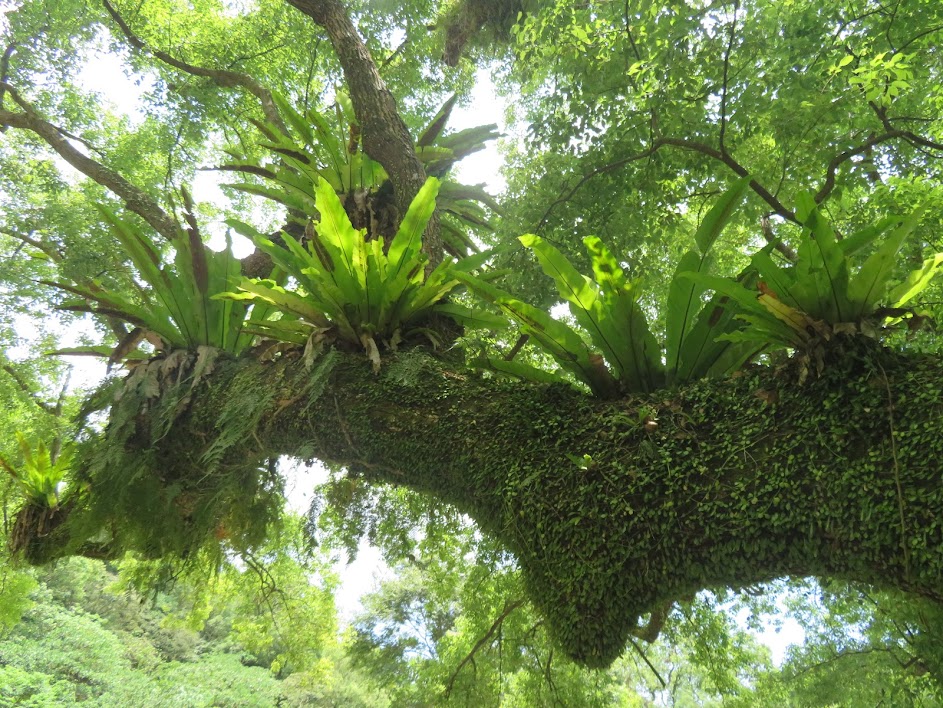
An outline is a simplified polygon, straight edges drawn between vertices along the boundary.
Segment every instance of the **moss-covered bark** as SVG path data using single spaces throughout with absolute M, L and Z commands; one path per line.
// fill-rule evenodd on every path
M 89 453 L 88 519 L 137 514 L 138 525 L 110 524 L 117 541 L 159 554 L 175 550 L 165 542 L 175 533 L 244 532 L 261 514 L 265 474 L 258 465 L 266 456 L 287 455 L 340 462 L 367 480 L 405 485 L 455 505 L 517 554 L 531 594 L 563 649 L 592 667 L 606 665 L 620 653 L 641 616 L 663 603 L 708 587 L 745 585 L 785 575 L 831 576 L 903 588 L 943 601 L 943 397 L 943 362 L 867 350 L 837 357 L 820 379 L 798 386 L 794 373 L 757 370 L 728 380 L 706 381 L 676 391 L 617 401 L 599 401 L 566 386 L 541 386 L 498 381 L 412 353 L 388 361 L 377 376 L 359 356 L 332 354 L 308 371 L 297 357 L 273 362 L 223 361 L 190 392 L 187 405 L 171 400 L 180 416 L 168 431 L 152 425 L 160 404 Z M 164 500 L 151 513 L 121 509 L 149 494 Z M 116 478 L 143 480 L 138 492 L 114 494 Z M 116 447 L 122 438 L 126 464 L 116 473 Z M 109 498 L 96 506 L 96 488 L 111 489 Z M 167 527 L 167 516 L 176 518 L 179 528 Z

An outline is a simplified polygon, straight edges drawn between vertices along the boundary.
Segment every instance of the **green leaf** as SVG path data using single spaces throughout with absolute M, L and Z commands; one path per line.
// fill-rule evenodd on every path
M 432 307 L 432 311 L 449 317 L 466 327 L 494 330 L 505 329 L 508 324 L 505 318 L 477 309 L 472 309 L 457 303 L 448 302 L 436 304 Z
M 733 186 L 718 198 L 700 225 L 695 235 L 695 243 L 702 256 L 706 256 L 719 236 L 741 204 L 748 190 L 752 178 L 746 177 L 735 182 Z
M 880 300 L 885 294 L 888 282 L 893 272 L 898 252 L 906 239 L 917 225 L 919 218 L 916 214 L 899 222 L 897 226 L 872 255 L 865 261 L 860 270 L 850 282 L 848 288 L 848 298 L 852 308 L 850 318 L 853 322 L 871 313 Z
M 591 257 L 592 267 L 602 298 L 598 305 L 597 319 L 601 327 L 607 334 L 607 341 L 615 343 L 620 349 L 611 353 L 604 351 L 608 360 L 617 370 L 618 377 L 628 391 L 651 391 L 664 385 L 664 371 L 661 348 L 649 329 L 646 316 L 638 300 L 639 281 L 628 281 L 617 261 L 597 237 L 586 237 L 583 241 Z
M 889 227 L 899 223 L 900 217 L 891 216 L 882 218 L 876 224 L 871 224 L 848 236 L 839 241 L 838 244 L 845 256 L 850 256 L 867 247 L 879 236 L 886 231 Z
M 139 306 L 120 294 L 99 289 L 93 290 L 74 285 L 49 281 L 39 281 L 45 284 L 76 294 L 83 299 L 75 302 L 64 302 L 59 309 L 117 317 L 137 326 L 153 331 L 171 346 L 185 348 L 188 343 L 165 309 L 158 309 Z
M 453 94 L 445 102 L 427 126 L 423 129 L 417 142 L 417 146 L 422 147 L 432 145 L 439 137 L 447 124 L 457 99 L 457 94 Z
M 537 383 L 550 384 L 570 383 L 564 377 L 521 362 L 492 358 L 480 358 L 470 362 L 470 366 L 506 375 L 516 378 Z
M 578 334 L 566 325 L 552 318 L 549 314 L 517 299 L 487 283 L 465 273 L 455 272 L 455 277 L 466 285 L 472 291 L 501 308 L 506 314 L 519 323 L 523 332 L 531 336 L 561 367 L 570 371 L 591 388 L 596 395 L 607 397 L 615 394 L 612 380 L 606 381 L 606 376 L 591 360 L 591 354 Z
M 679 261 L 672 279 L 669 283 L 665 314 L 666 330 L 665 348 L 667 372 L 670 380 L 676 380 L 688 329 L 700 302 L 700 297 L 704 290 L 703 286 L 691 279 L 679 277 L 683 273 L 699 273 L 706 270 L 706 258 L 692 250 L 685 253 Z
M 328 328 L 330 324 L 321 311 L 316 308 L 310 299 L 301 297 L 291 292 L 269 280 L 257 280 L 242 278 L 238 286 L 243 292 L 252 296 L 274 304 L 280 309 L 291 313 L 321 327 Z M 244 295 L 240 293 L 219 293 L 214 298 L 244 300 Z
M 816 318 L 832 323 L 848 321 L 851 309 L 847 296 L 849 275 L 847 261 L 838 245 L 833 229 L 815 206 L 809 209 L 810 196 L 804 193 L 799 201 L 802 205 L 801 209 L 797 206 L 797 213 L 809 210 L 803 224 L 811 233 L 803 239 L 798 249 L 795 282 L 791 289 L 791 294 L 803 311 Z
M 943 253 L 937 253 L 932 257 L 925 260 L 920 268 L 912 271 L 904 281 L 890 291 L 888 301 L 891 307 L 901 307 L 925 289 L 943 265 Z
M 716 293 L 699 312 L 684 339 L 679 367 L 675 375 L 674 382 L 679 383 L 706 377 L 725 375 L 737 370 L 762 348 L 721 339 L 723 335 L 742 329 L 743 325 L 737 317 L 741 310 L 728 294 Z M 744 270 L 735 281 L 741 288 L 754 297 L 757 278 L 756 269 L 751 266 Z M 768 253 L 772 246 L 768 246 L 763 249 Z
M 432 178 L 428 178 L 412 202 L 395 235 L 389 247 L 388 257 L 391 276 L 394 280 L 405 270 L 410 271 L 414 266 L 421 251 L 422 241 L 422 235 L 435 209 L 435 201 L 440 184 L 439 180 Z
M 290 102 L 283 97 L 280 93 L 272 91 L 272 97 L 280 115 L 298 134 L 306 144 L 311 144 L 315 142 L 314 137 L 311 131 L 309 121 L 294 109 Z
M 221 186 L 228 187 L 251 194 L 265 197 L 284 205 L 291 209 L 306 213 L 310 212 L 315 205 L 310 200 L 288 192 L 284 189 L 270 188 L 250 183 L 228 183 Z
M 569 302 L 571 313 L 615 370 L 617 378 L 631 390 L 650 390 L 651 386 L 648 356 L 642 351 L 649 343 L 645 337 L 647 326 L 632 292 L 615 260 L 598 239 L 591 237 L 584 240 L 593 257 L 594 271 L 605 282 L 597 283 L 581 274 L 552 246 L 538 236 L 529 234 L 518 238 L 523 245 L 532 249 L 546 274 L 553 278 L 562 297 Z M 657 346 L 652 338 L 650 349 L 657 352 Z

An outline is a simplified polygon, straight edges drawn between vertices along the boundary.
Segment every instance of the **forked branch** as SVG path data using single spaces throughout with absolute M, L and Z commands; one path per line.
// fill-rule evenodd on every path
M 524 604 L 527 600 L 522 599 L 506 603 L 503 611 L 495 620 L 487 631 L 476 643 L 471 650 L 458 665 L 450 677 L 443 694 L 447 699 L 450 695 L 458 675 L 461 671 L 469 662 L 473 662 L 474 658 L 478 651 L 484 647 L 501 627 L 506 618 L 515 610 Z
M 258 99 L 265 118 L 284 132 L 288 131 L 277 110 L 271 91 L 251 76 L 229 70 L 200 67 L 181 60 L 163 51 L 150 47 L 138 36 L 133 31 L 120 14 L 108 0 L 102 0 L 105 8 L 134 49 L 147 52 L 164 63 L 186 73 L 196 76 L 210 79 L 219 86 L 225 88 L 243 88 Z

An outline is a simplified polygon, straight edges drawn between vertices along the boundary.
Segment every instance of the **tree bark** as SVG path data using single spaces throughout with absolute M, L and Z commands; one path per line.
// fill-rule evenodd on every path
M 363 357 L 332 352 L 309 370 L 291 355 L 267 364 L 245 359 L 219 363 L 169 432 L 154 433 L 154 411 L 112 409 L 111 418 L 137 419 L 134 435 L 97 445 L 111 451 L 88 476 L 88 490 L 109 489 L 99 508 L 113 509 L 112 529 L 133 524 L 140 514 L 122 508 L 104 479 L 126 479 L 143 454 L 151 454 L 145 472 L 174 493 L 220 495 L 207 479 L 229 480 L 275 455 L 314 457 L 341 464 L 366 482 L 400 484 L 453 505 L 516 554 L 531 599 L 547 619 L 554 638 L 571 657 L 590 666 L 606 666 L 620 654 L 644 615 L 704 588 L 745 586 L 783 576 L 828 576 L 906 590 L 943 602 L 943 425 L 943 361 L 875 349 L 847 352 L 831 360 L 822 378 L 800 386 L 794 373 L 759 369 L 731 379 L 702 381 L 679 390 L 604 402 L 565 385 L 543 386 L 496 380 L 413 352 L 395 356 L 376 377 Z M 116 540 L 153 553 L 161 532 L 142 516 L 139 527 Z M 226 432 L 234 439 L 219 466 L 207 468 Z M 217 508 L 218 524 L 236 512 Z M 118 444 L 127 446 L 126 457 L 114 456 Z
M 394 188 L 397 206 L 401 219 L 426 179 L 425 171 L 415 151 L 413 140 L 405 123 L 398 113 L 395 100 L 382 78 L 368 50 L 358 34 L 343 4 L 338 0 L 287 0 L 290 4 L 308 16 L 327 33 L 341 64 L 354 109 L 361 126 L 364 149 L 367 154 L 381 164 L 389 176 Z M 443 252 L 437 217 L 433 217 L 424 233 L 423 248 L 433 267 L 441 261 Z

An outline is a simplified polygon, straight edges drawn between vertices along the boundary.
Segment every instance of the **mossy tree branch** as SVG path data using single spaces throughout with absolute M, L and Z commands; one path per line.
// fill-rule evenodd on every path
M 128 461 L 149 450 L 146 473 L 178 495 L 175 508 L 189 514 L 179 495 L 203 489 L 211 475 L 237 476 L 272 455 L 311 456 L 342 464 L 367 482 L 400 484 L 450 503 L 504 543 L 518 557 L 528 591 L 557 641 L 571 656 L 591 666 L 605 666 L 621 653 L 630 635 L 645 634 L 638 618 L 704 588 L 745 586 L 783 576 L 828 576 L 898 588 L 943 601 L 943 394 L 943 362 L 933 358 L 906 357 L 884 350 L 854 347 L 831 358 L 824 377 L 799 387 L 795 373 L 759 369 L 733 379 L 705 381 L 675 391 L 603 402 L 566 386 L 542 386 L 498 381 L 413 353 L 388 360 L 378 377 L 360 356 L 333 354 L 329 373 L 307 371 L 296 357 L 269 364 L 246 360 L 221 362 L 171 431 L 157 439 L 149 415 L 138 416 L 135 433 L 127 438 Z M 126 542 L 160 554 L 158 533 L 143 517 Z M 235 439 L 215 473 L 206 471 L 207 453 L 227 430 Z M 247 385 L 256 386 L 255 415 L 245 413 Z M 126 520 L 113 495 L 99 503 Z M 251 429 L 231 434 L 236 418 L 251 421 Z M 124 463 L 113 473 L 124 479 L 129 474 Z M 894 402 L 893 424 L 888 415 L 888 393 Z

